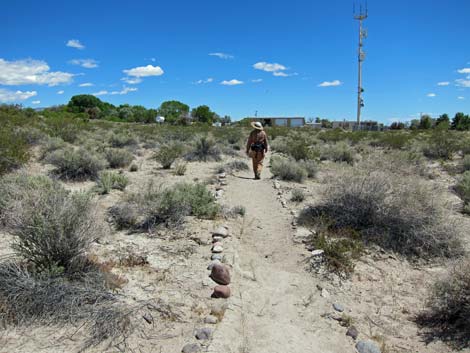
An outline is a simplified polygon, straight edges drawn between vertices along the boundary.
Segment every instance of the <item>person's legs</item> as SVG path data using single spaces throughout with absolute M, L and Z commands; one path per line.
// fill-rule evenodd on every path
M 257 161 L 257 166 L 256 171 L 257 179 L 260 179 L 261 174 L 263 167 L 263 162 L 264 158 L 263 154 L 260 153 L 260 155 Z
M 255 179 L 257 175 L 257 157 L 255 153 L 252 157 L 252 163 L 253 171 L 255 175 Z

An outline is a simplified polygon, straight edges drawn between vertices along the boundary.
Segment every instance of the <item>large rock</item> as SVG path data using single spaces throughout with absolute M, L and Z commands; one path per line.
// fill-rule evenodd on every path
M 228 228 L 221 226 L 222 227 L 218 227 L 212 234 L 212 236 L 220 236 L 224 238 L 228 237 L 229 235 Z
M 231 279 L 229 269 L 225 266 L 221 264 L 215 264 L 212 268 L 210 276 L 212 280 L 213 280 L 217 283 L 222 285 L 226 285 L 230 284 Z
M 379 347 L 377 346 L 375 342 L 371 341 L 359 341 L 356 345 L 356 349 L 357 349 L 359 353 L 381 353 L 381 351 Z
M 187 344 L 183 347 L 182 352 L 183 353 L 195 353 L 200 352 L 200 346 L 198 344 L 192 343 L 194 344 Z
M 212 298 L 221 298 L 226 299 L 230 297 L 231 293 L 231 291 L 229 287 L 225 285 L 217 285 L 219 286 L 215 286 L 212 294 Z

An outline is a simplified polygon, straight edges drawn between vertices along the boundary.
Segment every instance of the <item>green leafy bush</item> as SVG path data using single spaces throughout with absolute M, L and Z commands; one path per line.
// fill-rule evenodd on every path
M 113 189 L 115 189 L 123 191 L 129 183 L 129 179 L 123 174 L 113 172 L 109 171 L 101 171 L 99 175 L 97 182 L 96 189 L 99 194 L 107 194 Z
M 105 150 L 104 154 L 111 168 L 124 168 L 128 166 L 132 161 L 134 158 L 133 154 L 128 151 L 124 149 L 118 148 L 110 148 Z
M 97 179 L 99 171 L 100 171 L 106 167 L 106 161 L 99 155 L 83 149 L 63 148 L 65 149 L 60 149 L 53 152 L 46 157 L 46 161 L 56 167 L 53 172 L 61 178 L 68 180 L 74 180 Z
M 155 153 L 154 158 L 161 164 L 163 169 L 170 169 L 172 165 L 177 159 L 181 157 L 183 153 L 183 149 L 181 145 L 177 143 L 170 143 L 172 144 L 162 145 L 159 150 Z

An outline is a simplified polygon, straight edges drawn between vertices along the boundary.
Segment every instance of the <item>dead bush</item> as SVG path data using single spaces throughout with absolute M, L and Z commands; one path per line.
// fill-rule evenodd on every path
M 376 171 L 372 172 L 357 169 L 346 171 L 336 178 L 332 179 L 325 193 L 323 201 L 319 205 L 307 207 L 299 217 L 299 223 L 313 224 L 323 217 L 331 220 L 331 230 L 351 229 L 360 233 L 362 241 L 375 243 L 383 247 L 408 256 L 426 259 L 457 256 L 462 254 L 461 233 L 461 228 L 450 220 L 448 211 L 443 203 L 439 193 L 415 179 L 403 180 L 400 176 L 389 173 Z
M 437 281 L 434 285 L 427 300 L 427 309 L 417 317 L 417 321 L 425 331 L 428 341 L 440 339 L 459 349 L 469 347 L 470 343 L 470 273 L 468 269 L 470 268 L 470 260 L 466 259 L 457 263 L 452 267 L 447 276 Z

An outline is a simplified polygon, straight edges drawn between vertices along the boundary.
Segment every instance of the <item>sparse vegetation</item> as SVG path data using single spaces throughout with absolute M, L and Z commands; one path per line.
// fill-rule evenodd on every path
M 186 159 L 190 161 L 205 161 L 203 162 L 212 161 L 221 161 L 221 152 L 216 143 L 213 139 L 206 136 L 202 136 L 197 139 L 193 148 L 191 152 L 186 155 Z
M 179 161 L 175 163 L 174 170 L 174 174 L 180 176 L 186 175 L 185 174 L 187 170 L 187 163 L 182 161 Z
M 109 171 L 103 171 L 99 173 L 99 177 L 97 181 L 96 190 L 99 194 L 107 194 L 113 189 L 121 190 L 122 191 L 125 189 L 129 182 L 128 178 L 123 174 L 113 172 Z
M 54 174 L 58 175 L 61 179 L 70 180 L 76 180 L 97 179 L 99 171 L 100 171 L 106 167 L 106 161 L 99 155 L 95 153 L 81 149 L 75 149 L 67 147 L 67 148 L 57 150 L 53 152 L 46 157 L 46 162 L 55 166 Z
M 154 158 L 161 164 L 163 169 L 170 169 L 172 165 L 176 160 L 182 156 L 183 152 L 183 148 L 179 143 L 175 142 L 170 144 L 161 146 L 159 150 L 155 153 Z
M 299 189 L 293 189 L 291 192 L 291 196 L 290 200 L 294 202 L 302 202 L 304 201 L 306 196 L 303 190 Z
M 457 194 L 461 197 L 464 203 L 464 210 L 466 213 L 470 213 L 470 206 L 469 208 L 470 200 L 470 171 L 465 171 L 467 172 L 464 172 L 457 184 L 455 189 L 456 189 Z
M 105 156 L 108 163 L 111 168 L 123 168 L 127 167 L 131 163 L 134 158 L 134 156 L 128 151 L 124 149 L 116 148 L 110 148 L 105 150 Z
M 293 160 L 277 156 L 273 156 L 271 159 L 271 171 L 274 176 L 278 177 L 282 180 L 299 182 L 300 183 L 306 179 L 308 175 L 307 171 L 301 166 L 301 164 Z

